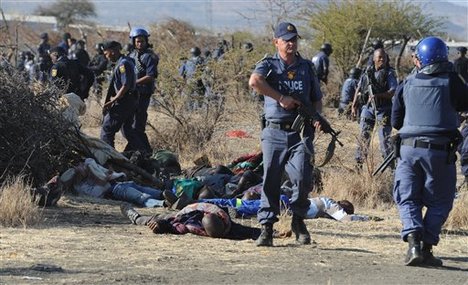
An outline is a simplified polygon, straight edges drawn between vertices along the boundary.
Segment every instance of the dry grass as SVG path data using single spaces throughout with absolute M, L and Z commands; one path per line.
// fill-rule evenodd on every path
M 465 192 L 460 193 L 457 199 L 455 200 L 453 208 L 447 221 L 445 227 L 450 230 L 468 229 L 468 191 L 463 191 Z
M 25 228 L 36 224 L 42 220 L 42 212 L 32 200 L 29 190 L 32 187 L 25 181 L 23 176 L 17 176 L 14 178 L 7 179 L 0 189 L 0 224 L 4 226 L 13 227 L 21 226 Z

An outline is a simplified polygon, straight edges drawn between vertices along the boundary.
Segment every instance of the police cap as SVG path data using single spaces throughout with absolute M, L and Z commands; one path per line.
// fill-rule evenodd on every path
M 191 48 L 190 53 L 194 56 L 198 56 L 202 53 L 201 52 L 200 48 L 196 47 L 192 47 L 194 48 Z
M 322 44 L 322 45 L 320 49 L 324 51 L 327 51 L 332 52 L 332 47 L 330 43 L 326 43 Z
M 61 48 L 63 47 L 57 46 L 52 48 L 51 48 L 49 52 L 49 54 L 56 53 L 59 55 L 65 55 L 66 53 L 65 49 Z
M 113 49 L 111 50 L 120 50 L 121 48 L 121 44 L 119 42 L 115 41 L 106 41 L 108 42 L 104 42 L 102 48 L 103 52 L 105 50 Z
M 276 38 L 280 38 L 287 41 L 290 40 L 295 37 L 300 37 L 298 34 L 296 27 L 291 23 L 287 22 L 281 22 L 283 23 L 279 23 L 275 30 L 274 37 Z
M 40 34 L 40 39 L 48 39 L 48 33 L 45 32 L 43 33 Z
M 457 50 L 461 53 L 466 54 L 467 52 L 467 48 L 462 46 L 461 47 L 457 47 Z

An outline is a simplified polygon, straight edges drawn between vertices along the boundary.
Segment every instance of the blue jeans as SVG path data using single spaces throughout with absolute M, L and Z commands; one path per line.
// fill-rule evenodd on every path
M 150 198 L 158 200 L 164 200 L 161 190 L 156 189 L 149 187 L 139 185 L 132 181 L 125 182 L 119 182 L 112 186 L 111 190 L 112 198 L 116 200 L 120 200 L 128 202 L 135 204 L 139 206 L 144 206 L 144 203 Z
M 461 161 L 460 159 L 462 173 L 464 176 L 468 176 L 468 123 L 466 123 L 461 132 L 463 139 L 462 143 L 459 147 L 460 157 L 461 155 Z
M 390 120 L 391 110 L 391 106 L 374 109 L 373 107 L 364 105 L 361 110 L 360 123 L 360 137 L 361 141 L 358 146 L 355 158 L 358 163 L 363 163 L 367 156 L 371 138 L 372 132 L 377 123 L 380 146 L 380 150 L 383 157 L 387 157 L 391 153 L 392 149 L 391 144 L 389 140 L 392 129 Z

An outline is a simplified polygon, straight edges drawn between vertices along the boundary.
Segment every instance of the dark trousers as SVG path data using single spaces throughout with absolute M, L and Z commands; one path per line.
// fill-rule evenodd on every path
M 141 147 L 141 143 L 138 138 L 132 126 L 133 122 L 133 117 L 135 113 L 138 101 L 134 98 L 126 97 L 128 98 L 123 98 L 114 104 L 104 116 L 100 136 L 102 140 L 114 148 L 115 134 L 120 130 L 128 142 L 128 147 Z
M 133 128 L 136 135 L 142 144 L 142 148 L 141 150 L 149 152 L 153 151 L 152 150 L 148 138 L 145 131 L 148 115 L 147 111 L 150 103 L 151 94 L 141 94 L 139 99 L 137 108 L 134 117 L 133 124 Z

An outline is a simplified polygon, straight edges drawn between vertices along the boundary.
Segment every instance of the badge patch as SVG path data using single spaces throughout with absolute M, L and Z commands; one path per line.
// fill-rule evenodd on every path
M 52 77 L 56 77 L 57 75 L 57 69 L 52 69 L 51 71 L 51 75 Z
M 290 80 L 294 79 L 296 73 L 294 72 L 296 71 L 288 71 L 287 74 L 288 79 Z
M 287 28 L 287 30 L 291 32 L 294 31 L 294 27 L 292 25 L 288 25 Z
M 120 65 L 119 67 L 119 71 L 122 73 L 125 73 L 125 66 L 124 65 Z

